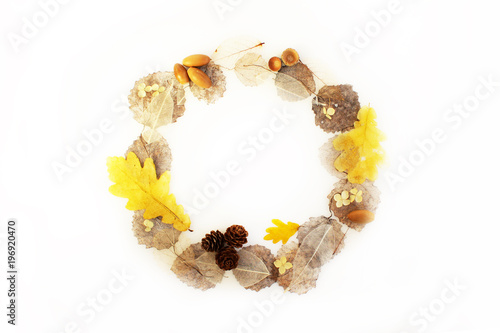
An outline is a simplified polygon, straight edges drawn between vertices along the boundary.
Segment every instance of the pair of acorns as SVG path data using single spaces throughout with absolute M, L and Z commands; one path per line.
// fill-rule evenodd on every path
M 269 69 L 270 69 L 275 72 L 279 71 L 281 69 L 282 65 L 282 61 L 287 66 L 292 66 L 298 63 L 299 61 L 299 56 L 296 50 L 292 49 L 293 48 L 289 48 L 282 52 L 281 59 L 275 56 L 275 57 L 270 58 L 269 62 L 268 63 Z
M 184 84 L 189 83 L 190 80 L 199 87 L 204 88 L 209 88 L 213 85 L 209 76 L 197 67 L 205 66 L 209 63 L 211 59 L 207 55 L 199 54 L 195 54 L 184 58 L 182 64 L 178 63 L 174 65 L 174 74 L 179 83 Z

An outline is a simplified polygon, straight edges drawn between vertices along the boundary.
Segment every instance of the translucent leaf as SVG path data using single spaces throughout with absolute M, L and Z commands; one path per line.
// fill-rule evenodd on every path
M 263 43 L 256 39 L 252 37 L 238 37 L 234 38 L 228 39 L 221 43 L 212 55 L 211 58 L 214 63 L 223 67 L 227 69 L 234 69 L 238 61 L 248 53 L 259 53 Z
M 341 152 L 334 149 L 333 144 L 333 140 L 337 137 L 335 136 L 331 138 L 319 148 L 319 157 L 320 161 L 324 168 L 334 176 L 339 179 L 347 179 L 347 173 L 338 171 L 334 165 L 335 160 L 340 156 Z
M 214 252 L 206 252 L 196 259 L 196 263 L 199 270 L 204 275 L 207 280 L 214 284 L 219 284 L 222 280 L 224 275 L 224 271 L 219 268 L 215 261 L 215 257 L 216 253 Z
M 138 240 L 138 244 L 144 244 L 148 248 L 154 247 L 159 250 L 167 248 L 171 246 L 177 241 L 181 232 L 171 226 L 173 225 L 161 222 L 161 218 L 149 219 L 154 224 L 150 231 L 146 231 L 146 227 L 144 224 L 145 220 L 143 216 L 144 210 L 139 210 L 134 212 L 133 220 L 132 222 L 134 234 Z M 161 238 L 167 241 L 160 245 L 158 242 Z M 162 236 L 154 237 L 157 235 L 161 235 Z
M 168 249 L 175 245 L 177 243 L 182 232 L 181 232 L 169 225 L 171 228 L 165 228 L 155 233 L 153 240 L 153 247 L 159 250 Z
M 300 63 L 300 62 L 293 66 L 283 66 L 276 75 L 275 84 L 278 94 L 283 100 L 293 102 L 302 100 L 307 98 L 314 92 L 316 87 L 313 74 L 306 65 Z
M 208 256 L 204 256 L 207 252 L 203 250 L 200 243 L 197 243 L 190 246 L 176 258 L 171 269 L 181 281 L 192 287 L 203 290 L 214 288 L 218 282 L 222 279 L 224 272 L 220 270 L 217 265 L 211 265 L 207 263 L 212 259 Z
M 251 251 L 247 250 L 247 248 L 242 248 L 238 253 L 240 257 L 237 268 L 233 269 L 233 273 L 239 283 L 245 288 L 249 287 L 261 281 L 269 276 L 270 272 L 267 267 L 263 260 L 256 255 Z
M 191 245 L 191 241 L 187 235 L 187 233 L 181 233 L 178 238 L 175 244 L 167 249 L 161 250 L 159 251 L 158 255 L 168 266 L 172 267 L 174 262 L 178 257 L 181 254 Z
M 198 86 L 191 81 L 189 83 L 191 91 L 195 97 L 209 104 L 215 103 L 215 101 L 222 97 L 226 89 L 226 80 L 225 76 L 219 66 L 212 61 L 206 65 L 199 68 L 201 70 L 209 77 L 212 82 L 212 86 L 209 88 L 202 88 Z
M 336 244 L 335 247 L 335 252 L 332 256 L 340 253 L 344 245 L 344 240 L 345 234 L 342 230 L 342 225 L 336 217 L 331 218 L 323 216 L 318 217 L 312 217 L 306 222 L 301 225 L 297 234 L 297 238 L 299 242 L 299 245 L 301 245 L 308 234 L 319 226 L 325 224 L 330 224 L 333 228 L 334 236 Z
M 134 152 L 139 159 L 143 167 L 144 163 L 147 158 L 152 158 L 153 162 L 155 166 L 156 172 L 158 178 L 166 171 L 171 169 L 172 156 L 171 151 L 167 142 L 163 137 L 153 143 L 148 144 L 141 135 L 139 136 L 128 149 L 125 154 L 125 156 L 130 152 Z
M 298 242 L 294 241 L 283 245 L 278 251 L 277 255 L 275 259 L 278 260 L 285 256 L 287 262 L 292 263 L 296 255 L 298 248 Z M 279 274 L 278 279 L 278 284 L 285 289 L 289 288 L 293 274 L 293 265 L 292 268 L 288 270 L 286 270 L 284 274 Z
M 235 70 L 237 78 L 246 86 L 256 86 L 262 83 L 269 77 L 271 73 L 268 67 L 267 62 L 263 59 L 261 55 L 251 52 L 253 53 L 247 53 L 241 58 L 237 62 L 235 66 Z
M 157 130 L 149 128 L 150 127 L 145 127 L 141 134 L 141 135 L 148 144 L 156 142 L 162 139 L 163 137 Z
M 310 290 L 316 287 L 316 282 L 319 276 L 320 268 L 314 268 L 310 269 L 309 275 L 309 279 L 302 279 L 302 281 L 295 281 L 293 285 L 291 285 L 293 274 L 294 276 L 294 267 L 293 267 L 282 274 L 278 277 L 278 283 L 286 290 L 299 294 L 305 294 Z M 299 246 L 297 242 L 291 242 L 282 246 L 278 252 L 276 259 L 281 259 L 279 258 L 285 257 L 288 262 L 292 262 L 296 256 Z
M 290 284 L 286 290 L 287 291 L 301 295 L 308 292 L 312 289 L 316 288 L 316 284 L 319 277 L 321 271 L 321 267 L 308 267 L 306 272 L 301 277 L 301 279 L 295 279 L 293 276 L 293 267 L 292 270 L 292 275 Z
M 311 280 L 316 280 L 319 274 L 319 268 L 331 259 L 335 250 L 335 239 L 333 226 L 329 223 L 321 223 L 307 234 L 301 243 L 293 262 L 293 274 L 291 282 L 287 289 L 293 292 L 307 292 L 307 290 L 297 289 L 297 286 Z
M 142 124 L 151 129 L 154 130 L 162 126 L 164 126 L 172 122 L 173 110 L 173 100 L 170 94 L 171 85 L 166 88 L 167 90 L 152 98 L 151 102 L 147 108 L 144 112 L 142 116 Z M 151 141 L 145 140 L 149 142 Z
M 141 87 L 148 86 L 152 86 L 156 84 L 161 87 L 164 87 L 165 91 L 170 87 L 169 92 L 173 102 L 173 108 L 171 121 L 176 122 L 177 118 L 183 115 L 185 110 L 185 95 L 184 86 L 175 79 L 173 72 L 156 72 L 138 80 L 135 84 L 128 97 L 130 105 L 130 110 L 132 111 L 134 119 L 145 126 L 145 121 L 149 118 L 145 113 L 148 109 L 150 105 L 155 98 L 153 95 L 154 91 L 148 92 L 145 97 L 140 97 L 138 94 Z

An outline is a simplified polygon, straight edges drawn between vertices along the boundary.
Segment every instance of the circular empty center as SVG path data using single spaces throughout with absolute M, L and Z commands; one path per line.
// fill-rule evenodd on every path
M 283 102 L 277 97 L 274 86 L 264 86 L 256 88 L 243 87 L 238 82 L 228 83 L 228 92 L 212 106 L 195 100 L 187 102 L 185 115 L 167 129 L 165 135 L 173 154 L 171 190 L 176 196 L 178 202 L 184 206 L 192 221 L 192 239 L 200 239 L 209 231 L 218 229 L 223 231 L 232 224 L 243 225 L 249 233 L 249 243 L 264 243 L 265 229 L 271 226 L 271 219 L 303 223 L 310 217 L 329 215 L 327 197 L 335 180 L 321 165 L 318 156 L 319 148 L 329 138 L 315 123 L 310 99 L 294 103 Z

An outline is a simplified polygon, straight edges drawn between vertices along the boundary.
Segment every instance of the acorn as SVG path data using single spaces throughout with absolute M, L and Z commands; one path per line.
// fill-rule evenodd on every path
M 373 212 L 366 210 L 355 210 L 350 212 L 347 216 L 347 218 L 353 222 L 363 224 L 371 222 L 374 220 L 375 216 Z
M 187 73 L 189 77 L 193 83 L 202 88 L 210 88 L 212 85 L 211 79 L 208 76 L 208 75 L 198 68 L 192 67 L 187 70 Z
M 182 63 L 184 66 L 191 67 L 200 67 L 206 65 L 210 62 L 211 58 L 206 55 L 200 54 L 195 54 L 184 58 Z
M 291 48 L 289 48 L 284 51 L 283 52 L 281 57 L 283 61 L 286 66 L 292 66 L 298 63 L 299 59 L 299 55 L 298 55 L 297 51 Z
M 174 74 L 176 78 L 181 84 L 185 84 L 189 82 L 189 79 L 188 74 L 186 68 L 182 65 L 178 63 L 174 65 Z
M 268 65 L 271 70 L 276 72 L 280 70 L 282 66 L 281 59 L 277 57 L 273 57 L 269 59 Z

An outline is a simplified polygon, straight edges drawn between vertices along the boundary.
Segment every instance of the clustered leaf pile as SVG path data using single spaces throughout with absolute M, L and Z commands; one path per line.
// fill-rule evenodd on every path
M 322 267 L 343 249 L 345 237 L 349 228 L 360 232 L 366 225 L 349 219 L 349 213 L 358 210 L 375 212 L 380 202 L 380 192 L 374 184 L 385 154 L 380 143 L 385 137 L 377 127 L 375 110 L 369 106 L 361 107 L 358 95 L 349 84 L 328 85 L 319 79 L 299 57 L 296 62 L 279 65 L 272 71 L 261 53 L 264 43 L 254 39 L 230 39 L 221 44 L 211 56 L 211 62 L 199 68 L 213 81 L 211 88 L 203 88 L 192 83 L 181 85 L 172 72 L 156 72 L 137 81 L 129 96 L 130 108 L 136 121 L 143 126 L 141 134 L 127 150 L 124 157 L 109 157 L 107 163 L 110 180 L 114 183 L 110 188 L 111 194 L 128 199 L 126 209 L 133 210 L 132 229 L 139 243 L 155 250 L 170 260 L 171 269 L 180 280 L 192 287 L 203 290 L 214 288 L 230 273 L 244 289 L 257 291 L 277 283 L 287 291 L 303 295 L 315 287 Z M 158 130 L 175 122 L 185 113 L 186 89 L 190 90 L 194 97 L 209 104 L 215 103 L 226 91 L 226 71 L 232 71 L 243 85 L 253 87 L 261 84 L 272 76 L 279 97 L 288 102 L 296 102 L 312 97 L 312 108 L 316 123 L 323 131 L 332 135 L 320 149 L 320 160 L 326 169 L 338 179 L 328 197 L 331 216 L 313 217 L 301 224 L 272 219 L 274 226 L 267 228 L 264 240 L 283 243 L 276 255 L 263 245 L 246 245 L 248 232 L 242 226 L 232 225 L 224 233 L 213 229 L 201 242 L 191 243 L 186 232 L 191 228 L 191 220 L 170 190 L 172 154 L 167 142 Z M 146 93 L 153 84 L 156 93 Z

